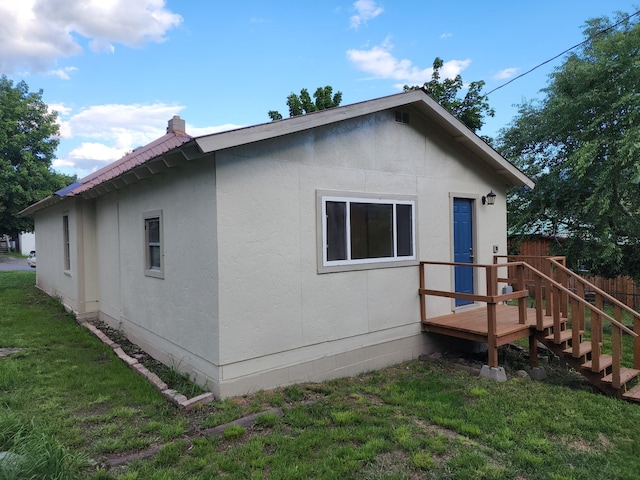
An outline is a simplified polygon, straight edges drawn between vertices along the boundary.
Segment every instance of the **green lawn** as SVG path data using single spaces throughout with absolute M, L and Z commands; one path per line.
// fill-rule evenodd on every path
M 515 377 L 504 383 L 485 381 L 453 367 L 450 362 L 413 362 L 355 377 L 317 384 L 300 385 L 217 402 L 187 414 L 169 405 L 145 380 L 126 367 L 115 354 L 65 313 L 59 303 L 33 288 L 34 272 L 0 272 L 0 347 L 24 348 L 20 352 L 0 359 L 0 451 L 13 451 L 12 464 L 0 463 L 0 479 L 187 479 L 235 478 L 304 479 L 628 479 L 640 477 L 640 406 L 596 394 L 576 377 L 556 375 L 549 382 L 530 382 Z M 154 447 L 158 451 L 150 457 L 107 469 L 108 460 Z M 257 412 L 257 419 L 249 425 L 222 427 L 217 434 L 210 429 Z

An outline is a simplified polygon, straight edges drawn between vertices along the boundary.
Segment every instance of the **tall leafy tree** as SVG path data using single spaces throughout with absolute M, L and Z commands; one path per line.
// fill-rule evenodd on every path
M 640 26 L 636 18 L 621 16 L 614 22 L 606 17 L 589 20 L 584 30 L 585 42 L 576 50 L 569 54 L 551 76 L 542 100 L 521 104 L 516 119 L 501 133 L 498 149 L 537 181 L 536 189 L 519 188 L 512 193 L 509 204 L 509 223 L 511 231 L 523 235 L 536 233 L 554 236 L 560 239 L 556 253 L 566 254 L 572 266 L 585 265 L 595 273 L 611 276 L 622 273 L 640 278 L 640 177 Z
M 488 103 L 487 97 L 481 93 L 485 83 L 484 81 L 474 81 L 467 86 L 465 95 L 462 97 L 458 96 L 465 88 L 460 74 L 453 79 L 447 78 L 441 79 L 441 70 L 444 64 L 442 58 L 436 57 L 433 64 L 432 78 L 422 86 L 404 86 L 404 91 L 422 89 L 447 110 L 474 132 L 479 131 L 483 125 L 485 116 L 493 117 L 495 113 Z
M 334 94 L 331 86 L 318 87 L 313 95 L 314 101 L 312 99 L 307 89 L 301 89 L 300 94 L 291 93 L 287 98 L 287 105 L 289 109 L 289 116 L 291 117 L 322 110 L 339 106 L 342 100 L 342 93 L 339 91 Z M 277 111 L 272 110 L 267 113 L 272 120 L 279 120 L 284 117 Z
M 19 216 L 20 211 L 35 202 L 70 183 L 73 178 L 54 172 L 51 167 L 58 141 L 59 128 L 56 122 L 57 113 L 49 111 L 48 107 L 42 99 L 42 91 L 29 93 L 29 86 L 23 81 L 15 84 L 4 75 L 0 79 L 0 234 L 15 236 L 22 231 L 29 231 L 33 229 L 32 219 Z

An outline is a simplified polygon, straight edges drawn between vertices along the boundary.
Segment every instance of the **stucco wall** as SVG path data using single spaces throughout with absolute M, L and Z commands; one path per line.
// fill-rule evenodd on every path
M 217 161 L 217 188 L 219 268 L 221 382 L 238 394 L 237 384 L 249 390 L 263 387 L 263 378 L 280 384 L 326 376 L 322 368 L 314 372 L 313 363 L 330 357 L 348 370 L 367 369 L 367 348 L 383 348 L 391 342 L 406 342 L 398 350 L 408 357 L 429 348 L 429 338 L 420 333 L 417 266 L 318 274 L 317 262 L 316 190 L 320 189 L 356 193 L 379 193 L 417 195 L 419 259 L 452 261 L 451 203 L 452 193 L 476 199 L 477 262 L 490 263 L 494 243 L 506 252 L 506 215 L 503 185 L 496 183 L 496 175 L 466 157 L 466 151 L 441 140 L 442 132 L 431 129 L 420 130 L 394 121 L 392 111 L 218 153 Z M 451 312 L 453 303 L 448 299 L 429 301 L 430 316 Z M 479 198 L 491 189 L 499 195 L 494 207 L 481 207 Z M 449 269 L 429 282 L 448 289 L 452 287 Z M 334 359 L 349 351 L 353 358 Z M 386 361 L 400 358 L 391 354 Z
M 200 160 L 166 172 L 101 198 L 97 203 L 98 258 L 99 284 L 102 318 L 126 331 L 129 336 L 155 356 L 171 366 L 194 373 L 202 380 L 216 379 L 218 358 L 218 322 L 215 175 L 212 160 Z M 145 276 L 144 247 L 144 214 L 151 211 L 162 211 L 164 256 L 163 261 L 164 279 Z
M 97 272 L 97 280 L 100 302 L 100 312 L 104 319 L 111 319 L 114 327 L 119 328 L 121 304 L 120 255 L 119 209 L 117 192 L 113 192 L 97 200 L 96 206 L 96 237 L 97 251 L 96 260 L 98 265 Z
M 37 286 L 49 294 L 60 298 L 65 305 L 75 311 L 79 309 L 78 286 L 78 259 L 76 242 L 78 213 L 77 201 L 73 199 L 67 199 L 48 209 L 37 213 L 34 218 L 37 258 L 36 281 Z M 70 259 L 71 269 L 67 271 L 64 265 L 63 228 L 63 215 L 68 215 L 69 219 L 70 253 Z
M 95 200 L 77 200 L 76 235 L 74 239 L 77 244 L 78 297 L 79 302 L 78 309 L 78 318 L 86 317 L 91 318 L 96 316 L 99 304 L 97 276 L 97 246 Z

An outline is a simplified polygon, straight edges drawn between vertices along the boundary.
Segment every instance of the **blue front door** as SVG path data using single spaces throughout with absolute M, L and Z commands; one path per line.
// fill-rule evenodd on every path
M 453 210 L 453 217 L 454 227 L 453 231 L 454 239 L 454 262 L 459 263 L 474 263 L 473 232 L 473 200 L 462 198 L 454 198 Z M 474 267 L 454 266 L 455 284 L 455 292 L 474 294 Z M 473 303 L 471 300 L 456 299 L 456 307 Z

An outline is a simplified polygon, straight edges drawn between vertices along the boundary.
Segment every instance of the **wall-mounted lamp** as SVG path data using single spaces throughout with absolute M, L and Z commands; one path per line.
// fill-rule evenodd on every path
M 497 195 L 491 190 L 486 196 L 482 196 L 482 204 L 494 205 L 495 203 L 496 197 Z

